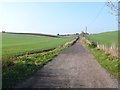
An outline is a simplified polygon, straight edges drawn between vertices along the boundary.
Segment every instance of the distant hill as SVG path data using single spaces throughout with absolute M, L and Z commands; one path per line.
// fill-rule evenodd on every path
M 5 32 L 3 33 L 15 34 L 21 34 L 34 35 L 44 36 L 53 37 L 59 37 L 56 35 L 45 34 L 39 33 L 22 33 L 10 32 Z

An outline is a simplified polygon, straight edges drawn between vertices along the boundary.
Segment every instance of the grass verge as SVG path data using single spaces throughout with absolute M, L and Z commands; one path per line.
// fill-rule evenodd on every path
M 40 53 L 36 54 L 28 55 L 23 56 L 14 58 L 14 64 L 12 65 L 8 68 L 4 68 L 2 76 L 2 82 L 3 88 L 9 88 L 14 86 L 19 83 L 23 80 L 30 76 L 39 69 L 45 64 L 50 61 L 55 57 L 63 50 L 67 48 L 73 44 L 69 44 L 69 45 L 59 47 L 54 50 L 47 52 Z
M 91 45 L 89 45 L 83 41 L 82 42 L 87 48 L 88 46 L 88 48 L 92 53 L 95 57 L 99 64 L 103 67 L 112 75 L 119 80 L 120 80 L 120 75 L 119 77 L 120 71 L 120 67 L 117 65 L 120 65 L 118 58 L 113 57 L 106 55 L 103 51 L 98 49 L 95 47 Z

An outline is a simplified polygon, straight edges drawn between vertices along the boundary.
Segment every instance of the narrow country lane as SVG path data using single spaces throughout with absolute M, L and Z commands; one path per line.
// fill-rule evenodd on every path
M 53 60 L 46 65 L 40 70 L 31 77 L 21 84 L 15 87 L 18 88 L 118 88 L 118 83 L 116 79 L 112 78 L 112 77 L 105 69 L 101 67 L 89 50 L 83 45 L 82 45 L 80 41 L 78 40 L 74 45 L 65 50 Z

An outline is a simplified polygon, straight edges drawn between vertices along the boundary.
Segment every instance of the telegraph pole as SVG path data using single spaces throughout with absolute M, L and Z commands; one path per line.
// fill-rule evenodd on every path
M 85 28 L 85 33 L 87 33 L 87 25 Z

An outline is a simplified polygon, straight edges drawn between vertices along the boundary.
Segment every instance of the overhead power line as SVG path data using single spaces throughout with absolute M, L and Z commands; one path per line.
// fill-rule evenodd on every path
M 89 25 L 94 24 L 92 23 L 96 23 L 95 22 L 98 18 L 102 12 L 105 6 L 105 4 L 104 4 L 99 11 L 95 18 L 93 19 Z

